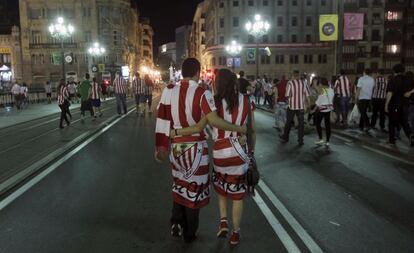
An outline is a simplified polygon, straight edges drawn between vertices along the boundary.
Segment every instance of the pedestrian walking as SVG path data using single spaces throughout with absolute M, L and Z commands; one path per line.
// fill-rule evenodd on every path
M 152 113 L 152 106 L 153 92 L 154 84 L 149 75 L 145 75 L 144 80 L 144 97 L 143 106 L 144 114 L 146 110 L 146 106 L 148 105 L 148 112 Z
M 92 107 L 91 98 L 92 86 L 90 81 L 90 77 L 89 73 L 86 73 L 85 76 L 85 80 L 84 80 L 79 84 L 78 89 L 81 99 L 81 121 L 84 122 L 85 112 L 85 111 L 89 111 L 92 118 L 94 115 Z
M 268 78 L 266 76 L 263 80 L 264 99 L 264 106 L 268 104 L 269 108 L 272 109 L 273 107 L 273 100 L 272 102 L 273 94 L 272 85 Z
M 102 117 L 101 105 L 102 89 L 98 82 L 97 81 L 96 77 L 93 77 L 91 90 L 91 102 L 93 109 L 94 118 L 96 119 L 97 118 L 97 114 L 99 111 L 99 117 Z
M 385 111 L 389 114 L 389 144 L 395 144 L 396 139 L 395 137 L 398 127 L 401 127 L 410 141 L 411 145 L 414 145 L 414 137 L 410 134 L 412 133 L 408 123 L 408 119 L 407 114 L 404 109 L 409 105 L 409 101 L 408 96 L 411 89 L 413 89 L 412 84 L 408 78 L 404 75 L 405 69 L 402 64 L 396 64 L 393 68 L 394 73 L 394 77 L 389 81 L 387 91 L 387 95 L 385 107 Z
M 141 98 L 143 101 L 144 93 L 144 82 L 141 78 L 139 73 L 137 72 L 136 71 L 132 84 L 132 89 L 134 94 L 136 105 L 136 113 L 139 115 L 143 115 L 143 109 L 141 105 Z
M 127 89 L 127 84 L 125 79 L 121 77 L 120 76 L 118 72 L 115 74 L 115 78 L 113 81 L 115 95 L 116 99 L 117 107 L 117 111 L 118 115 L 125 114 L 127 113 L 126 97 Z
M 288 100 L 287 119 L 284 130 L 284 133 L 281 137 L 281 141 L 286 144 L 289 140 L 289 136 L 292 125 L 292 122 L 295 116 L 297 117 L 298 121 L 298 142 L 301 147 L 305 143 L 303 142 L 304 132 L 304 117 L 305 111 L 310 103 L 309 98 L 309 90 L 306 86 L 306 83 L 300 79 L 299 71 L 294 71 L 293 75 L 293 79 L 288 82 L 286 92 L 286 96 Z
M 20 88 L 20 97 L 21 103 L 20 101 L 21 106 L 20 104 L 21 109 L 24 109 L 28 107 L 28 88 L 26 83 L 23 83 L 21 87 Z
M 337 112 L 336 124 L 339 124 L 339 121 L 343 126 L 347 125 L 348 113 L 349 115 L 350 97 L 351 99 L 353 93 L 352 90 L 352 84 L 350 80 L 345 74 L 345 70 L 340 70 L 340 75 L 334 84 L 334 90 L 337 101 Z
M 76 100 L 77 104 L 79 101 L 77 94 L 77 90 L 76 83 L 73 81 L 68 81 L 67 86 L 69 94 L 69 99 L 73 104 Z
M 246 128 L 228 123 L 217 115 L 214 99 L 210 91 L 205 90 L 198 85 L 201 67 L 199 61 L 193 58 L 188 58 L 183 62 L 182 69 L 183 80 L 178 85 L 168 85 L 162 93 L 156 124 L 156 145 L 155 160 L 165 160 L 169 155 L 172 166 L 173 185 L 172 189 L 173 195 L 173 204 L 171 222 L 171 236 L 176 237 L 183 236 L 185 242 L 189 243 L 195 240 L 199 222 L 199 211 L 208 204 L 210 199 L 209 164 L 208 150 L 206 136 L 203 130 L 207 122 L 213 126 L 225 130 L 245 133 Z M 195 134 L 178 133 L 179 129 L 185 127 L 198 127 Z M 171 151 L 169 151 L 170 143 L 171 136 Z
M 254 84 L 255 91 L 254 94 L 256 100 L 256 104 L 259 105 L 260 105 L 261 97 L 262 96 L 263 82 L 260 78 L 259 76 L 258 76 Z
M 319 93 L 319 89 L 318 86 L 319 82 L 319 78 L 318 77 L 314 77 L 311 82 L 309 86 L 307 85 L 309 92 L 309 99 L 310 103 L 309 105 L 309 109 L 306 122 L 310 125 L 315 125 L 315 117 L 316 101 L 318 97 Z M 307 79 L 303 79 L 301 80 L 305 80 Z
M 411 133 L 413 136 L 414 132 L 414 81 L 413 72 L 407 72 L 406 75 L 407 78 L 409 83 L 409 87 L 407 92 L 403 95 L 408 99 L 408 107 L 406 110 L 408 113 L 408 117 L 407 115 L 409 125 L 411 130 Z M 413 142 L 412 142 L 411 143 L 413 146 L 414 144 Z
M 373 90 L 372 103 L 373 110 L 372 112 L 371 123 L 371 127 L 376 130 L 377 119 L 379 113 L 379 117 L 380 121 L 379 122 L 382 132 L 387 132 L 385 128 L 385 106 L 387 90 L 387 86 L 388 84 L 386 79 L 384 76 L 384 70 L 383 69 L 379 70 L 375 79 L 375 86 Z
M 287 104 L 286 93 L 286 89 L 288 81 L 285 76 L 286 75 L 283 75 L 281 80 L 277 83 L 276 88 L 275 95 L 276 99 L 275 114 L 275 123 L 274 128 L 279 129 L 280 131 L 284 128 L 286 124 Z
M 371 74 L 371 70 L 369 69 L 365 69 L 364 71 L 364 75 L 358 80 L 356 96 L 357 103 L 361 116 L 359 127 L 361 131 L 365 130 L 368 134 L 372 126 L 371 125 L 367 112 L 370 105 L 373 93 L 373 91 L 375 84 L 375 80 L 370 76 Z
M 20 85 L 17 82 L 12 86 L 11 91 L 11 92 L 14 98 L 16 108 L 19 110 L 21 109 L 21 97 L 20 93 L 21 89 Z
M 66 87 L 64 79 L 61 79 L 59 84 L 57 88 L 58 104 L 61 110 L 61 112 L 59 128 L 62 129 L 64 128 L 63 124 L 64 120 L 67 124 L 68 127 L 70 125 L 70 121 L 68 120 L 67 115 L 68 113 L 70 116 L 69 107 L 69 93 L 67 87 Z
M 52 96 L 52 87 L 50 82 L 48 81 L 47 81 L 44 86 L 46 96 L 48 104 L 51 104 Z
M 318 97 L 315 103 L 316 104 L 315 113 L 315 123 L 317 131 L 319 137 L 319 141 L 315 142 L 316 145 L 324 145 L 328 147 L 331 135 L 331 113 L 334 109 L 333 102 L 335 94 L 333 89 L 329 87 L 329 81 L 325 78 L 320 78 L 319 81 L 320 88 Z M 322 121 L 324 121 L 326 134 L 326 138 L 327 139 L 323 140 L 322 126 L 321 127 Z

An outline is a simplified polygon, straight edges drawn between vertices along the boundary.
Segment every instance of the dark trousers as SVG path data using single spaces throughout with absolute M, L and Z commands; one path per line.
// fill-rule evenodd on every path
M 122 114 L 122 113 L 126 114 L 127 113 L 126 98 L 126 94 L 121 94 L 115 93 L 117 105 L 117 110 L 118 114 Z
M 60 126 L 63 127 L 63 121 L 67 121 L 66 122 L 69 126 L 69 121 L 67 117 L 67 114 L 70 114 L 69 109 L 69 105 L 68 107 L 67 103 L 63 103 L 65 104 L 59 105 L 59 106 L 61 110 L 60 121 Z
M 339 122 L 339 117 L 342 116 L 342 123 L 345 124 L 347 123 L 347 121 L 349 110 L 349 104 L 350 98 L 348 97 L 339 97 L 337 98 L 338 102 L 337 104 L 339 111 L 339 115 L 337 112 L 337 118 L 336 122 Z
M 84 116 L 85 116 L 85 111 L 89 111 L 91 116 L 95 115 L 94 114 L 92 107 L 92 104 L 91 99 L 87 99 L 89 100 L 82 100 L 81 103 L 81 115 Z
M 180 224 L 183 229 L 183 234 L 185 241 L 186 239 L 190 240 L 194 238 L 198 229 L 199 223 L 199 213 L 200 209 L 192 209 L 179 204 L 175 202 L 173 202 L 172 214 L 171 219 L 171 224 Z
M 316 126 L 319 137 L 321 139 L 323 138 L 322 129 L 322 125 L 321 127 L 322 120 L 324 120 L 326 133 L 326 142 L 329 142 L 331 134 L 331 125 L 330 116 L 331 112 L 317 112 L 315 115 L 316 122 Z
M 289 140 L 289 135 L 291 128 L 293 124 L 292 125 L 292 121 L 293 121 L 295 114 L 298 120 L 298 142 L 301 143 L 303 142 L 304 132 L 304 110 L 292 110 L 288 108 L 287 111 L 287 119 L 285 127 L 283 136 L 282 138 L 286 140 Z
M 374 99 L 372 100 L 373 112 L 371 120 L 371 127 L 375 128 L 377 123 L 378 113 L 379 115 L 380 121 L 380 125 L 381 129 L 384 129 L 385 127 L 385 99 Z
M 145 95 L 146 100 L 148 100 L 148 105 L 150 109 L 152 105 L 152 103 L 153 95 L 151 94 L 147 95 Z
M 371 125 L 370 122 L 369 118 L 367 114 L 367 111 L 370 104 L 370 100 L 359 100 L 358 103 L 358 108 L 360 112 L 361 115 L 360 122 L 359 126 L 361 130 L 364 130 L 364 127 L 366 127 L 369 129 Z
M 400 126 L 403 129 L 407 137 L 410 138 L 411 134 L 411 130 L 408 123 L 407 113 L 402 109 L 404 108 L 391 108 L 393 107 L 389 108 L 389 141 L 391 142 L 395 142 L 395 137 L 396 131 Z

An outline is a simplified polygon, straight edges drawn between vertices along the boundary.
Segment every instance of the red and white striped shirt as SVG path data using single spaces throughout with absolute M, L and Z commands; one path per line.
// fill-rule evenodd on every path
M 338 94 L 340 98 L 341 97 L 351 97 L 352 93 L 352 85 L 348 77 L 346 76 L 340 76 L 336 81 L 334 87 L 335 94 Z
M 252 112 L 254 110 L 254 106 L 253 102 L 249 101 L 250 99 L 246 96 L 239 94 L 239 100 L 238 107 L 234 108 L 231 114 L 227 109 L 227 104 L 225 100 L 220 101 L 216 101 L 217 110 L 218 116 L 226 121 L 239 126 L 243 125 L 246 123 L 248 112 L 248 106 L 250 102 L 252 108 Z M 236 137 L 240 135 L 236 132 L 227 131 L 215 128 L 214 127 L 213 138 L 214 140 L 227 138 L 232 137 Z
M 62 86 L 60 89 L 58 96 L 58 105 L 63 105 L 65 101 L 69 96 L 69 94 L 68 90 L 66 86 Z
M 203 116 L 208 114 L 216 110 L 214 99 L 210 91 L 205 90 L 202 88 L 194 81 L 183 80 L 180 84 L 174 85 L 168 85 L 163 91 L 160 102 L 158 106 L 158 114 L 156 124 L 156 150 L 169 150 L 169 139 L 170 129 L 180 129 L 195 125 L 201 120 Z M 202 132 L 186 137 L 177 137 L 172 141 L 176 143 L 200 141 L 205 140 L 206 133 Z
M 98 83 L 97 82 L 93 82 L 91 88 L 92 89 L 91 96 L 92 99 L 100 99 L 100 95 L 102 91 L 102 89 Z
M 305 99 L 310 96 L 309 89 L 306 84 L 306 83 L 301 80 L 290 80 L 287 85 L 286 92 L 286 97 L 287 97 L 289 101 L 288 106 L 290 110 L 304 110 L 305 108 Z
M 114 87 L 116 95 L 117 94 L 126 94 L 127 92 L 127 81 L 120 77 L 116 77 L 113 82 Z
M 139 95 L 145 94 L 144 93 L 144 89 L 143 84 L 144 86 L 144 81 L 140 78 L 135 78 L 132 83 L 132 87 L 134 94 Z
M 387 91 L 387 86 L 388 84 L 386 79 L 382 76 L 378 76 L 375 80 L 375 85 L 373 90 L 373 94 L 372 98 L 377 99 L 386 99 Z

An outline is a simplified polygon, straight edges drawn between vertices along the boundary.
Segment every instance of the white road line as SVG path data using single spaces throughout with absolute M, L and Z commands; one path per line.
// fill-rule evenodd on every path
M 339 139 L 346 142 L 354 142 L 352 140 L 338 135 L 337 134 L 333 134 L 334 137 L 335 135 L 335 138 Z
M 120 117 L 98 132 L 96 133 L 88 139 L 73 150 L 47 168 L 47 169 L 43 171 L 38 175 L 29 181 L 6 198 L 0 202 L 0 211 L 2 210 L 12 202 L 22 195 L 28 190 L 39 182 L 52 172 L 61 165 L 73 156 L 90 143 L 96 139 L 101 135 L 107 131 L 125 117 L 131 113 L 136 109 L 134 108 L 124 115 Z
M 260 195 L 257 191 L 255 191 L 255 195 L 253 198 L 256 203 L 261 211 L 262 212 L 274 231 L 283 244 L 286 249 L 289 253 L 299 253 L 301 252 L 293 240 L 288 233 L 274 215 L 270 209 L 266 204 Z
M 376 149 L 370 147 L 365 145 L 360 146 L 366 149 L 381 155 L 383 155 L 395 160 L 408 164 L 414 166 L 414 162 L 409 161 L 398 157 Z
M 284 218 L 296 233 L 300 237 L 303 242 L 312 253 L 322 253 L 323 251 L 307 232 L 294 217 L 287 209 L 266 184 L 261 180 L 258 185 L 265 194 L 270 200 Z

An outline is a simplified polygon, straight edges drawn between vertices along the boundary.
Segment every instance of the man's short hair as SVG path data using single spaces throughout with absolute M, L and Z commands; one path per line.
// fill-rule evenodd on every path
M 183 78 L 190 78 L 195 76 L 200 72 L 201 68 L 200 62 L 197 59 L 193 58 L 188 58 L 183 62 L 182 67 L 182 74 Z
M 384 69 L 379 69 L 378 72 L 380 75 L 384 75 L 385 73 Z
M 370 75 L 372 73 L 371 69 L 368 68 L 364 70 L 364 72 L 366 75 Z
M 90 78 L 90 74 L 88 73 L 86 73 L 85 76 L 86 79 L 89 79 Z
M 244 77 L 245 74 L 244 71 L 240 71 L 239 73 L 240 77 Z
M 297 76 L 298 75 L 300 74 L 300 71 L 298 70 L 293 70 L 293 74 Z
M 345 73 L 346 73 L 344 69 L 341 69 L 340 71 L 340 75 L 345 75 Z
M 393 69 L 394 73 L 404 73 L 405 71 L 405 67 L 401 64 L 398 64 L 394 65 Z

